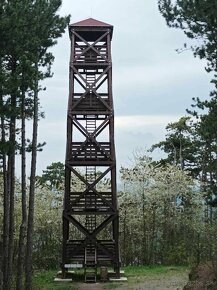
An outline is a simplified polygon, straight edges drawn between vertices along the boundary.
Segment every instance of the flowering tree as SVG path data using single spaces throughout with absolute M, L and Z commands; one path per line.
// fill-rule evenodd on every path
M 191 260 L 196 258 L 195 245 L 192 241 L 197 244 L 198 235 L 202 230 L 202 222 L 204 206 L 202 195 L 199 191 L 197 183 L 188 175 L 188 173 L 173 165 L 161 166 L 155 166 L 150 157 L 146 156 L 135 157 L 133 166 L 129 168 L 121 168 L 121 176 L 124 190 L 121 194 L 120 199 L 122 252 L 124 257 L 124 262 L 127 264 L 136 262 L 146 264 L 164 263 L 165 264 L 177 263 L 182 264 L 188 262 L 188 256 Z M 134 242 L 136 240 L 136 248 Z

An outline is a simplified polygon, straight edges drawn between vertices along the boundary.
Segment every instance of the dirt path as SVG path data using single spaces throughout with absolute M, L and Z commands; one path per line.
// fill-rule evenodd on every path
M 79 290 L 103 290 L 107 289 L 124 290 L 181 290 L 187 282 L 188 278 L 188 272 L 184 273 L 186 272 L 178 273 L 177 272 L 173 273 L 171 272 L 165 275 L 159 274 L 157 274 L 145 277 L 146 276 L 134 277 L 130 277 L 128 278 L 128 282 L 120 283 L 108 283 L 110 284 L 104 283 L 90 284 L 80 283 L 77 285 Z
M 106 288 L 103 288 L 104 284 L 99 283 L 93 284 L 79 283 L 78 288 L 80 290 L 80 289 L 83 290 L 102 290 Z

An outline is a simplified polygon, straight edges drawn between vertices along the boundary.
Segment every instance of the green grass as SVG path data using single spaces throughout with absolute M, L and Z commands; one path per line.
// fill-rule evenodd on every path
M 124 268 L 125 272 L 125 276 L 128 277 L 128 282 L 124 282 L 120 283 L 118 282 L 102 283 L 102 288 L 107 289 L 113 289 L 117 288 L 121 286 L 124 287 L 128 287 L 125 289 L 132 289 L 133 285 L 136 285 L 141 282 L 150 278 L 155 277 L 170 277 L 175 274 L 182 273 L 188 271 L 188 267 L 176 266 L 150 266 L 152 267 L 144 266 L 129 266 Z M 83 270 L 78 271 L 78 275 L 77 275 L 72 279 L 76 282 L 70 283 L 72 282 L 54 282 L 54 278 L 55 278 L 57 274 L 57 270 L 53 270 L 49 271 L 41 271 L 35 272 L 33 280 L 33 290 L 77 290 L 79 287 L 79 282 L 83 283 L 84 276 L 83 275 Z
M 188 270 L 188 267 L 184 266 L 161 266 L 163 265 L 155 266 L 144 266 L 140 265 L 142 266 L 128 266 L 124 268 L 126 276 L 130 277 L 131 276 L 138 276 L 142 275 L 143 276 L 159 274 L 165 274 L 183 271 Z
M 33 289 L 36 290 L 68 290 L 68 289 L 72 290 L 76 290 L 79 289 L 75 287 L 72 283 L 68 282 L 54 282 L 54 278 L 56 277 L 58 271 L 57 270 L 54 270 L 50 271 L 43 271 L 37 272 L 34 274 L 33 283 Z
M 114 289 L 119 287 L 122 288 L 126 287 L 126 289 L 134 289 L 136 284 L 137 285 L 141 283 L 150 279 L 166 279 L 174 275 L 182 275 L 187 272 L 188 272 L 189 268 L 185 266 L 160 266 L 162 265 L 156 266 L 144 266 L 140 265 L 142 266 L 128 266 L 124 268 L 125 274 L 125 275 L 128 279 L 128 282 L 120 282 L 106 283 L 105 285 L 105 289 Z

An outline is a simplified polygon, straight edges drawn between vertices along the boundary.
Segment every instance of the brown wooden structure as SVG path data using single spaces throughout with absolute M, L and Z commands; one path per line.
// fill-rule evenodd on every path
M 114 116 L 112 90 L 112 75 L 111 42 L 113 31 L 113 26 L 91 18 L 68 26 L 71 42 L 70 73 L 69 96 L 67 122 L 67 140 L 65 170 L 65 189 L 63 219 L 63 241 L 62 264 L 63 276 L 68 268 L 76 266 L 84 266 L 85 282 L 95 282 L 97 267 L 104 266 L 112 266 L 118 278 L 120 274 L 119 247 L 119 221 L 117 205 L 116 184 L 116 166 L 114 136 Z

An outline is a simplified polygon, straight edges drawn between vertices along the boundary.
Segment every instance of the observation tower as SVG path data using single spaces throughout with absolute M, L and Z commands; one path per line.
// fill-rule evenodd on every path
M 119 219 L 117 205 L 116 172 L 116 163 L 114 137 L 114 114 L 112 90 L 112 72 L 111 43 L 113 32 L 113 26 L 94 19 L 91 18 L 69 25 L 69 32 L 71 44 L 68 109 L 67 116 L 67 138 L 65 168 L 65 187 L 63 217 L 62 273 L 64 277 L 69 268 L 78 267 L 84 268 L 85 282 L 96 282 L 97 267 L 105 266 L 113 267 L 118 279 L 120 275 L 119 242 Z

